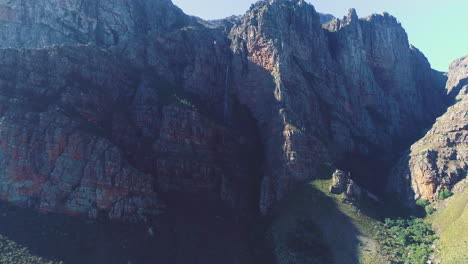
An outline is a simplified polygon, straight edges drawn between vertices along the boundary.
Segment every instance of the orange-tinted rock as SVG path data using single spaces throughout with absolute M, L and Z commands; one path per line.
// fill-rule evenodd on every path
M 437 119 L 435 123 L 424 137 L 411 146 L 410 151 L 406 153 L 394 170 L 389 183 L 389 189 L 394 192 L 399 193 L 406 203 L 413 204 L 416 200 L 420 198 L 431 201 L 438 199 L 438 194 L 440 190 L 453 187 L 457 182 L 466 177 L 468 168 L 468 75 L 468 55 L 453 62 L 447 75 L 449 78 L 447 84 L 447 93 L 455 99 L 454 104 L 448 108 L 447 112 Z

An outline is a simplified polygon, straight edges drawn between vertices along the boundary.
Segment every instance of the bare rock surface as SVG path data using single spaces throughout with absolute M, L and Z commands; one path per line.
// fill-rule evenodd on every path
M 447 84 L 447 93 L 455 98 L 454 104 L 449 108 L 445 114 L 438 118 L 436 122 L 424 137 L 411 146 L 411 150 L 403 155 L 399 163 L 394 169 L 392 177 L 390 178 L 389 189 L 401 194 L 406 201 L 411 204 L 416 200 L 421 198 L 426 200 L 433 201 L 437 199 L 439 191 L 445 188 L 451 188 L 459 181 L 467 176 L 468 162 L 468 55 L 453 62 L 447 75 L 449 78 Z
M 169 0 L 0 0 L 0 199 L 42 211 L 130 221 L 148 221 L 156 225 L 166 221 L 171 228 L 180 228 L 181 240 L 186 240 L 192 256 L 199 254 L 197 244 L 188 238 L 192 234 L 200 238 L 200 226 L 226 231 L 226 240 L 220 241 L 217 233 L 210 234 L 210 245 L 241 245 L 228 252 L 220 251 L 215 255 L 229 255 L 229 263 L 247 263 L 253 253 L 249 248 L 251 221 L 260 214 L 268 215 L 295 185 L 327 176 L 323 167 L 341 168 L 354 176 L 351 180 L 343 171 L 334 173 L 335 184 L 331 191 L 355 199 L 365 194 L 374 200 L 380 201 L 373 193 L 386 183 L 407 199 L 422 197 L 432 199 L 440 188 L 450 187 L 466 175 L 466 76 L 466 58 L 455 61 L 447 75 L 433 70 L 424 55 L 409 43 L 407 34 L 397 19 L 386 13 L 359 18 L 355 9 L 341 19 L 323 15 L 303 0 L 267 0 L 257 2 L 242 16 L 213 21 L 206 21 L 186 15 Z M 388 182 L 388 172 L 401 151 L 407 149 L 438 118 L 437 122 L 424 138 L 411 147 L 411 153 L 402 158 Z M 445 113 L 451 101 L 458 101 Z
M 330 187 L 330 192 L 334 194 L 340 194 L 346 191 L 346 189 L 348 182 L 349 178 L 347 174 L 345 172 L 338 170 L 333 173 L 332 178 L 333 183 L 332 184 Z
M 186 15 L 168 0 L 104 1 L 69 0 L 9 1 L 0 1 L 2 76 L 0 87 L 8 104 L 3 105 L 4 160 L 4 198 L 48 210 L 89 211 L 96 206 L 94 198 L 85 202 L 88 193 L 101 192 L 99 180 L 94 188 L 81 188 L 81 184 L 94 185 L 97 180 L 82 181 L 89 165 L 73 156 L 67 159 L 70 136 L 93 163 L 99 156 L 104 164 L 116 162 L 136 172 L 117 171 L 109 178 L 115 188 L 123 186 L 111 177 L 124 178 L 126 182 L 142 179 L 143 190 L 130 191 L 134 186 L 122 187 L 125 191 L 110 191 L 115 197 L 97 207 L 112 215 L 114 205 L 135 212 L 157 207 L 156 193 L 189 192 L 206 192 L 236 208 L 259 208 L 265 215 L 289 190 L 292 185 L 319 177 L 324 163 L 352 165 L 354 156 L 372 157 L 375 152 L 386 161 L 415 138 L 446 109 L 443 75 L 432 70 L 425 56 L 408 43 L 408 38 L 398 20 L 386 13 L 359 19 L 354 8 L 342 19 L 334 19 L 323 25 L 323 17 L 309 4 L 301 0 L 273 0 L 257 2 L 244 16 L 215 22 L 207 22 Z M 19 150 L 32 147 L 29 137 L 44 138 L 47 133 L 55 135 L 37 145 L 28 153 Z M 52 145 L 58 149 L 47 162 L 42 156 Z M 34 179 L 28 186 L 24 180 L 14 180 L 17 174 L 23 179 L 25 174 Z M 87 129 L 70 132 L 61 132 L 76 124 Z M 127 193 L 145 192 L 137 199 L 130 199 Z M 68 165 L 60 172 L 55 170 L 57 161 Z M 18 137 L 18 129 L 22 130 L 28 140 Z M 33 111 L 25 108 L 42 101 Z M 61 178 L 67 179 L 63 187 L 57 183 Z M 60 132 L 46 130 L 56 126 Z M 40 195 L 42 189 L 51 191 Z M 100 170 L 97 177 L 104 177 Z
M 230 34 L 233 57 L 234 89 L 241 103 L 247 105 L 258 122 L 265 147 L 265 173 L 262 186 L 260 206 L 262 212 L 267 212 L 275 202 L 283 197 L 292 184 L 319 176 L 319 168 L 325 162 L 342 164 L 350 170 L 359 165 L 352 157 L 363 156 L 371 163 L 372 153 L 379 153 L 379 157 L 389 162 L 398 150 L 407 145 L 420 134 L 423 128 L 430 125 L 445 110 L 446 104 L 444 88 L 445 81 L 442 73 L 433 71 L 424 55 L 408 43 L 408 37 L 399 22 L 389 14 L 375 15 L 359 20 L 355 10 L 351 8 L 349 15 L 340 20 L 336 19 L 322 26 L 319 15 L 312 6 L 303 1 L 285 1 L 278 0 L 257 2 L 232 29 Z M 366 180 L 376 182 L 374 169 Z

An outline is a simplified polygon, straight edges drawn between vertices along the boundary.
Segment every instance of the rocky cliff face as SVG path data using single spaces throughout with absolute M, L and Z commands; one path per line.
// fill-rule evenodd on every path
M 259 123 L 266 150 L 265 171 L 261 196 L 261 209 L 265 213 L 275 201 L 281 198 L 292 184 L 319 176 L 321 167 L 328 163 L 337 164 L 361 175 L 367 181 L 375 180 L 376 169 L 366 173 L 356 170 L 358 161 L 353 157 L 361 157 L 369 162 L 373 154 L 378 153 L 384 162 L 376 160 L 376 164 L 388 163 L 394 152 L 407 144 L 420 133 L 422 127 L 429 125 L 445 108 L 444 95 L 442 74 L 432 71 L 426 58 L 415 48 L 409 45 L 407 35 L 396 19 L 387 14 L 370 16 L 359 20 L 355 11 L 351 9 L 349 15 L 341 20 L 335 19 L 322 27 L 319 14 L 308 4 L 303 1 L 277 1 L 260 1 L 231 29 L 232 49 L 234 53 L 233 67 L 235 83 L 235 91 L 241 102 L 249 107 Z
M 165 204 L 155 192 L 174 192 L 207 193 L 235 208 L 253 207 L 254 193 L 250 188 L 259 180 L 252 173 L 256 168 L 254 154 L 257 148 L 255 126 L 242 107 L 233 107 L 237 116 L 229 121 L 233 126 L 242 121 L 245 129 L 228 129 L 223 119 L 225 88 L 228 84 L 229 73 L 225 65 L 230 53 L 221 48 L 227 38 L 219 34 L 220 29 L 213 30 L 205 27 L 184 14 L 169 1 L 3 1 L 2 8 L 2 62 L 1 87 L 4 103 L 2 107 L 2 199 L 44 210 L 132 220 L 153 218 Z
M 421 198 L 426 200 L 433 201 L 437 199 L 440 190 L 453 187 L 457 182 L 466 177 L 468 168 L 468 115 L 467 111 L 468 107 L 468 55 L 453 62 L 448 73 L 447 92 L 450 97 L 454 97 L 454 103 L 445 114 L 438 118 L 436 122 L 423 138 L 416 142 L 407 153 L 404 154 L 399 163 L 394 169 L 389 186 L 391 190 L 397 193 L 407 204 L 414 204 L 414 201 Z
M 233 208 L 254 211 L 257 206 L 265 214 L 294 184 L 322 176 L 324 166 L 338 165 L 367 180 L 376 178 L 354 169 L 355 157 L 367 158 L 378 154 L 386 162 L 395 152 L 414 138 L 446 108 L 443 74 L 432 71 L 426 59 L 417 49 L 409 45 L 407 35 L 396 19 L 386 14 L 359 19 L 354 9 L 344 19 L 334 19 L 322 26 L 321 17 L 312 6 L 301 0 L 271 0 L 258 2 L 242 17 L 208 23 L 185 15 L 168 0 L 130 1 L 41 0 L 37 1 L 0 1 L 1 90 L 3 95 L 1 138 L 2 171 L 1 198 L 44 210 L 132 219 L 154 218 L 175 193 L 202 193 Z
M 156 191 L 209 192 L 232 205 L 241 204 L 240 200 L 248 200 L 248 195 L 240 195 L 242 189 L 249 189 L 249 162 L 245 160 L 242 146 L 250 143 L 247 137 L 243 143 L 238 143 L 238 135 L 197 112 L 183 98 L 164 98 L 160 91 L 169 88 L 160 83 L 147 81 L 144 76 L 110 54 L 93 47 L 77 46 L 28 50 L 3 49 L 1 55 L 2 59 L 0 73 L 2 93 L 1 126 L 1 195 L 3 199 L 44 210 L 78 214 L 88 213 L 92 218 L 104 213 L 111 218 L 144 219 L 156 216 L 164 205 L 157 196 Z M 239 186 L 239 190 L 234 191 L 232 186 Z
M 424 138 L 413 146 L 411 154 L 401 160 L 391 177 L 391 184 L 403 197 L 430 199 L 441 188 L 449 187 L 466 173 L 466 58 L 454 63 L 448 76 L 449 80 L 445 91 L 446 76 L 433 70 L 422 53 L 409 44 L 406 32 L 395 18 L 386 13 L 359 19 L 354 8 L 342 19 L 322 15 L 303 0 L 267 0 L 256 3 L 243 16 L 208 22 L 186 15 L 168 0 L 60 0 L 0 0 L 0 199 L 43 211 L 131 221 L 145 221 L 164 230 L 162 237 L 167 236 L 175 243 L 173 256 L 207 256 L 208 262 L 247 263 L 252 260 L 251 221 L 258 213 L 269 214 L 275 206 L 297 184 L 326 176 L 333 167 L 349 172 L 340 185 L 350 199 L 356 199 L 372 190 L 382 190 L 390 169 L 400 152 L 406 148 L 445 111 L 451 99 L 458 95 L 457 101 Z M 195 237 L 201 237 L 201 230 L 211 230 L 206 237 L 207 251 L 200 252 Z M 227 239 L 218 239 L 221 231 Z
M 30 50 L 2 49 L 1 54 L 1 91 L 2 95 L 1 124 L 1 197 L 6 200 L 38 208 L 47 211 L 56 211 L 74 214 L 89 214 L 94 218 L 102 209 L 112 218 L 132 219 L 141 217 L 154 216 L 162 205 L 151 186 L 153 181 L 149 175 L 135 169 L 125 157 L 125 153 L 102 134 L 100 124 L 119 102 L 122 97 L 128 96 L 132 86 L 136 85 L 132 70 L 127 68 L 104 52 L 84 47 L 54 49 Z M 108 67 L 98 67 L 102 63 L 106 63 Z

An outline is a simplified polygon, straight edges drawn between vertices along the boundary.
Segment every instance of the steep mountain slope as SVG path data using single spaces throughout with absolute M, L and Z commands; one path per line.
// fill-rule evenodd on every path
M 365 156 L 382 150 L 382 159 L 386 159 L 400 141 L 408 141 L 418 133 L 422 124 L 429 123 L 445 106 L 440 100 L 440 77 L 431 70 L 424 56 L 408 44 L 406 33 L 395 19 L 387 15 L 375 15 L 359 21 L 354 10 L 342 21 L 335 19 L 323 31 L 319 15 L 312 6 L 302 1 L 260 1 L 239 20 L 227 20 L 221 27 L 211 28 L 186 15 L 168 1 L 97 2 L 79 1 L 42 1 L 10 1 L 3 3 L 2 33 L 5 37 L 0 46 L 25 47 L 24 51 L 5 50 L 2 89 L 18 91 L 20 99 L 39 95 L 44 97 L 36 115 L 53 116 L 65 105 L 68 112 L 74 113 L 69 122 L 86 122 L 95 127 L 93 137 L 103 138 L 116 147 L 103 162 L 116 162 L 114 155 L 122 155 L 122 160 L 147 176 L 134 177 L 137 182 L 146 177 L 145 192 L 170 191 L 192 192 L 208 190 L 235 207 L 249 207 L 255 202 L 258 190 L 253 190 L 260 178 L 260 166 L 242 153 L 261 153 L 261 144 L 255 145 L 257 121 L 264 148 L 264 178 L 260 195 L 260 208 L 264 213 L 287 192 L 291 183 L 313 179 L 324 163 L 349 164 L 347 152 Z M 53 174 L 55 160 L 61 161 L 62 149 L 66 149 L 66 143 L 60 143 L 57 131 L 46 145 L 58 146 L 57 154 L 48 160 L 52 163 L 44 168 L 44 161 L 28 164 L 49 147 L 39 147 L 15 160 L 7 158 L 17 153 L 14 146 L 32 144 L 30 135 L 44 136 L 41 125 L 28 126 L 20 125 L 19 120 L 30 123 L 33 115 L 19 107 L 13 107 L 4 117 L 3 133 L 9 140 L 4 147 L 4 198 L 48 210 L 91 211 L 96 205 L 89 195 L 102 193 L 100 186 L 81 189 L 87 165 L 77 158 L 67 158 L 68 168 L 76 173 L 74 177 L 65 172 Z M 98 202 L 97 209 L 109 210 L 128 192 L 127 187 L 103 206 Z M 87 144 L 80 130 L 77 141 L 89 152 L 101 156 L 97 149 L 100 144 Z M 25 139 L 15 137 L 16 127 L 22 127 Z M 46 48 L 55 44 L 76 46 L 72 48 Z M 247 106 L 253 116 L 252 120 L 239 103 Z M 104 179 L 105 170 L 91 172 Z M 92 62 L 79 53 L 92 53 Z M 30 182 L 20 181 L 27 170 Z M 120 72 L 125 72 L 128 80 L 120 81 Z M 60 186 L 61 177 L 66 177 L 67 186 Z M 7 118 L 14 113 L 28 118 Z M 239 190 L 248 190 L 248 196 L 238 194 Z M 119 83 L 123 88 L 113 87 L 113 83 Z M 18 96 L 6 95 L 9 101 Z M 81 202 L 73 202 L 75 194 Z M 96 65 L 111 65 L 104 69 Z M 16 66 L 18 73 L 10 73 Z M 53 66 L 42 67 L 47 62 Z
M 247 105 L 259 123 L 265 147 L 265 174 L 262 186 L 261 209 L 264 213 L 287 192 L 289 186 L 295 182 L 314 178 L 324 163 L 334 163 L 351 171 L 364 182 L 377 182 L 374 175 L 381 172 L 383 167 L 388 166 L 395 152 L 418 136 L 422 128 L 431 124 L 435 118 L 443 112 L 445 107 L 443 88 L 444 80 L 441 73 L 433 72 L 424 56 L 416 49 L 408 44 L 407 35 L 397 20 L 387 14 L 375 15 L 359 20 L 354 9 L 342 21 L 337 19 L 323 26 L 329 30 L 323 30 L 319 17 L 313 7 L 303 1 L 262 1 L 255 4 L 231 31 L 232 47 L 234 54 L 233 68 L 235 91 L 241 103 Z M 376 166 L 368 171 L 360 171 L 358 162 L 372 161 Z M 379 153 L 378 159 L 372 158 L 374 153 Z
M 446 110 L 449 99 L 444 89 L 446 77 L 432 69 L 424 55 L 408 43 L 406 32 L 395 18 L 385 13 L 360 19 L 353 8 L 344 19 L 325 18 L 303 0 L 267 0 L 258 2 L 243 16 L 208 22 L 186 15 L 168 0 L 35 0 L 0 0 L 0 199 L 42 211 L 87 216 L 91 218 L 145 222 L 164 230 L 160 238 L 173 241 L 175 253 L 166 258 L 174 264 L 197 258 L 201 261 L 229 263 L 254 263 L 256 241 L 250 233 L 261 212 L 275 223 L 275 207 L 299 184 L 330 176 L 329 169 L 337 167 L 351 172 L 353 178 L 367 188 L 380 191 L 384 189 L 387 173 L 399 151 L 406 148 Z M 272 253 L 278 263 L 288 263 Z M 197 246 L 202 242 L 207 246 L 202 249 Z M 200 236 L 200 227 L 207 231 Z M 220 232 L 226 239 L 218 238 Z
M 217 42 L 221 47 L 226 39 L 218 31 L 206 28 L 184 14 L 168 1 L 112 2 L 98 1 L 9 1 L 3 5 L 3 12 L 7 14 L 2 24 L 5 37 L 2 46 L 27 47 L 21 50 L 7 49 L 2 52 L 2 91 L 11 106 L 5 105 L 2 118 L 3 146 L 2 198 L 46 210 L 96 214 L 100 210 L 117 218 L 124 218 L 124 210 L 132 210 L 130 218 L 138 216 L 144 219 L 146 214 L 154 215 L 161 205 L 155 197 L 155 191 L 213 192 L 234 207 L 239 200 L 246 200 L 239 207 L 250 206 L 253 192 L 249 189 L 258 179 L 250 175 L 253 160 L 243 153 L 256 153 L 255 126 L 249 123 L 249 115 L 238 106 L 231 124 L 241 121 L 246 132 L 224 126 L 223 114 L 216 111 L 224 103 L 209 105 L 205 102 L 219 102 L 228 80 L 224 70 L 218 71 L 218 62 L 230 56 L 226 50 L 221 57 L 215 54 L 222 52 L 212 43 Z M 156 66 L 152 67 L 146 45 L 159 45 L 150 50 L 166 55 L 154 55 Z M 248 195 L 240 195 L 241 191 L 231 191 L 234 185 L 248 191 Z M 69 48 L 48 47 L 48 45 L 73 45 Z M 150 22 L 146 17 L 150 14 L 159 18 Z M 196 40 L 193 46 L 182 46 L 191 40 Z M 202 111 L 213 113 L 209 116 L 201 115 Z M 112 33 L 114 42 L 106 38 Z M 199 96 L 190 92 L 196 88 Z M 213 49 L 205 48 L 208 41 Z M 178 53 L 182 56 L 166 56 Z
M 432 201 L 437 200 L 439 192 L 443 189 L 450 188 L 459 181 L 466 177 L 468 168 L 468 84 L 468 55 L 453 62 L 448 73 L 447 92 L 450 96 L 454 97 L 455 101 L 445 114 L 438 118 L 436 122 L 423 138 L 411 146 L 410 152 L 404 154 L 399 163 L 395 168 L 389 184 L 390 189 L 398 194 L 398 197 L 405 200 L 409 204 L 420 198 Z

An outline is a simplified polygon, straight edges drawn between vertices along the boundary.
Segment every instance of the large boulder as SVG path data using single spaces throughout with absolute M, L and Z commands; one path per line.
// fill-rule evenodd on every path
M 333 173 L 332 178 L 332 184 L 330 187 L 330 192 L 334 194 L 340 194 L 346 191 L 347 191 L 347 187 L 349 180 L 349 176 L 344 172 L 340 170 L 337 170 Z

